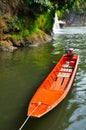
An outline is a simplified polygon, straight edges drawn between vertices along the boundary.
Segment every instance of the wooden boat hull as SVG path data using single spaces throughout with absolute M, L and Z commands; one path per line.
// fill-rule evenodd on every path
M 74 79 L 77 69 L 79 58 L 79 56 L 75 55 L 71 57 L 68 57 L 66 54 L 62 56 L 62 57 L 58 63 L 51 72 L 41 85 L 39 87 L 34 95 L 31 100 L 28 108 L 28 112 L 27 115 L 29 116 L 36 117 L 40 117 L 42 116 L 51 110 L 59 104 L 65 97 L 69 91 L 69 89 L 70 89 Z

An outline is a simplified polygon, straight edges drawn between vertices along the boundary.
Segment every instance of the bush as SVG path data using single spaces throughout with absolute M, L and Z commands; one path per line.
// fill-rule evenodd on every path
M 52 29 L 53 21 L 53 16 L 51 12 L 46 12 L 46 14 L 43 14 L 38 17 L 36 21 L 36 25 L 37 24 L 39 29 L 43 30 L 44 32 L 48 32 Z

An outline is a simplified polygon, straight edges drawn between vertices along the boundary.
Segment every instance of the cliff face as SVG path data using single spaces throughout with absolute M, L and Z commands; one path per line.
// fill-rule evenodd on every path
M 11 52 L 15 49 L 17 49 L 17 47 L 14 47 L 13 44 L 10 39 L 10 33 L 6 34 L 7 31 L 8 33 L 9 28 L 7 23 L 11 18 L 12 20 L 12 10 L 10 4 L 9 6 L 9 1 L 7 0 L 1 0 L 0 3 L 0 50 L 7 51 L 11 51 Z
M 18 13 L 21 13 L 22 15 L 22 9 L 23 11 L 24 12 L 23 8 L 24 9 L 27 10 L 25 9 L 26 7 L 26 6 L 23 1 L 24 0 L 13 0 L 15 1 L 9 0 L 0 0 L 0 14 L 3 14 L 1 15 L 6 14 L 11 14 L 13 16 L 14 15 L 18 15 Z
M 17 34 L 18 36 L 20 32 L 21 34 L 21 30 L 20 28 L 16 23 L 17 21 L 18 23 L 18 18 L 22 18 L 23 16 L 27 16 L 28 14 L 28 8 L 26 4 L 25 5 L 25 1 L 21 0 L 11 1 L 13 0 L 0 0 L 0 50 L 13 52 L 14 50 L 24 46 L 27 44 L 34 45 L 42 43 L 40 44 L 42 44 L 47 42 L 51 40 L 51 37 L 45 33 L 43 32 L 38 31 L 33 34 L 34 35 L 28 36 L 22 36 L 19 38 L 17 38 L 16 39 L 12 37 L 12 35 L 16 35 L 16 38 L 17 36 Z M 15 21 L 16 18 L 16 22 Z M 29 24 L 28 22 L 27 24 Z
M 0 14 L 2 15 L 11 13 L 9 14 L 13 14 L 13 13 L 18 5 L 19 2 L 18 1 L 14 2 L 16 1 L 6 0 L 0 0 Z
M 68 17 L 67 24 L 67 25 L 72 26 L 86 26 L 86 14 L 81 15 L 71 14 L 66 17 Z
M 22 16 L 21 17 L 24 15 L 25 11 L 27 11 L 26 5 L 24 4 L 23 0 L 18 0 L 14 1 L 10 0 L 0 0 L 0 24 L 1 22 L 0 27 L 0 34 L 4 35 L 2 34 L 8 34 L 16 32 L 20 31 L 19 30 L 19 28 L 16 24 L 14 20 L 15 20 L 15 16 L 16 17 Z

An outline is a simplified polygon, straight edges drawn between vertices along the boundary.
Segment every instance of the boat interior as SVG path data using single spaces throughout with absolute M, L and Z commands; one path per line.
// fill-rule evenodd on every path
M 46 89 L 51 90 L 59 90 L 60 89 L 65 90 L 68 83 L 70 79 L 74 69 L 75 63 L 77 61 L 74 60 L 70 61 L 65 61 L 63 65 L 61 67 L 59 72 L 57 67 L 57 70 L 53 71 L 52 73 L 46 82 L 44 86 Z

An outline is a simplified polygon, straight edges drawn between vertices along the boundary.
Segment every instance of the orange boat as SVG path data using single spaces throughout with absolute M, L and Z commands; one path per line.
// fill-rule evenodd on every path
M 67 53 L 63 55 L 59 62 L 57 64 L 44 81 L 39 87 L 34 95 L 31 100 L 28 108 L 28 114 L 27 112 L 28 117 L 40 117 L 42 116 L 51 110 L 55 107 L 64 99 L 72 85 L 77 69 L 79 58 L 79 56 L 78 55 L 74 55 L 73 52 L 74 51 L 68 50 L 67 49 Z

